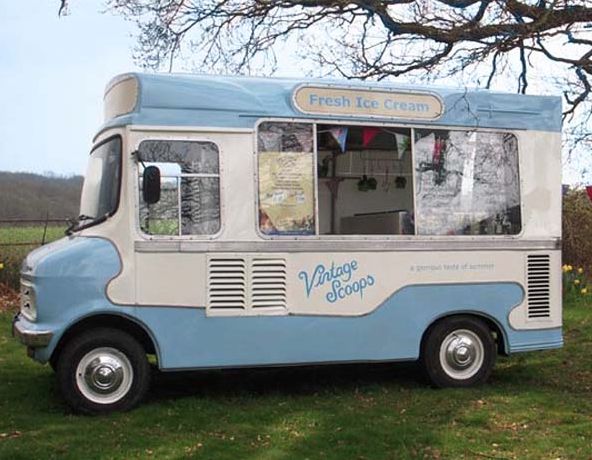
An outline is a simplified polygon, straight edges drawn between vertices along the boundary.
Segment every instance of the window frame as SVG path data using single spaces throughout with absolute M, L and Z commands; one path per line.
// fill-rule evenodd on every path
M 119 175 L 117 189 L 117 197 L 114 209 L 106 214 L 107 218 L 114 216 L 120 208 L 121 204 L 122 191 L 123 177 L 124 172 L 123 168 L 124 148 L 123 136 L 118 133 L 107 137 L 93 145 L 88 155 L 88 161 L 90 161 L 90 158 L 97 149 L 110 142 L 117 139 L 119 142 Z M 94 226 L 95 224 L 87 226 L 87 228 Z M 78 231 L 78 229 L 74 229 L 74 231 Z
M 485 129 L 481 128 L 456 127 L 454 128 L 447 127 L 431 126 L 427 128 L 424 127 L 412 126 L 412 149 L 414 153 L 413 162 L 414 186 L 417 187 L 415 164 L 415 130 L 444 131 L 452 131 L 468 133 L 474 132 L 475 134 L 484 133 L 513 136 L 516 142 L 516 155 L 517 165 L 519 203 L 520 223 L 520 232 L 513 234 L 466 234 L 443 235 L 419 234 L 416 232 L 414 236 L 426 239 L 445 239 L 458 237 L 464 240 L 470 239 L 483 240 L 488 238 L 503 239 L 508 239 L 512 238 L 517 239 L 522 236 L 524 232 L 523 197 L 523 185 L 521 161 L 521 136 L 515 131 L 492 128 Z M 414 191 L 414 212 L 417 212 L 417 189 L 415 187 Z M 415 228 L 417 231 L 417 222 Z
M 223 184 L 223 171 L 222 150 L 219 143 L 212 139 L 202 138 L 197 138 L 154 136 L 148 136 L 138 139 L 135 143 L 135 147 L 132 151 L 132 163 L 133 185 L 135 197 L 134 202 L 135 205 L 134 214 L 135 225 L 137 234 L 143 239 L 147 241 L 206 241 L 219 239 L 224 231 L 225 215 Z M 140 146 L 144 141 L 179 142 L 187 142 L 208 143 L 212 144 L 216 147 L 218 155 L 218 184 L 220 224 L 217 232 L 213 234 L 165 235 L 154 235 L 145 233 L 142 228 L 140 218 L 140 209 L 141 191 L 139 186 L 140 170 L 140 164 L 133 154 L 139 150 Z M 216 177 L 215 175 L 209 174 L 183 174 L 179 176 L 161 176 L 164 177 Z
M 296 241 L 301 240 L 335 241 L 342 240 L 352 241 L 411 240 L 452 240 L 457 239 L 463 241 L 475 240 L 483 241 L 489 238 L 497 240 L 518 239 L 522 237 L 525 231 L 523 189 L 522 158 L 522 142 L 521 135 L 524 130 L 515 130 L 458 126 L 436 125 L 416 123 L 396 123 L 380 122 L 373 119 L 365 121 L 344 119 L 318 118 L 295 118 L 265 117 L 257 120 L 253 132 L 253 161 L 254 169 L 253 173 L 255 197 L 254 201 L 255 233 L 262 239 L 271 241 L 276 240 Z M 411 134 L 411 148 L 413 199 L 413 213 L 417 211 L 417 177 L 415 169 L 416 162 L 415 143 L 415 130 L 420 129 L 467 132 L 468 131 L 507 134 L 516 137 L 518 177 L 518 188 L 520 200 L 520 219 L 521 225 L 520 232 L 515 234 L 469 235 L 456 234 L 452 235 L 422 235 L 417 233 L 417 226 L 414 227 L 414 234 L 402 235 L 339 235 L 319 234 L 318 182 L 318 161 L 317 128 L 320 124 L 347 126 L 396 128 L 410 129 Z M 269 122 L 282 123 L 304 123 L 313 125 L 313 148 L 314 176 L 313 181 L 315 206 L 315 235 L 272 235 L 261 232 L 259 224 L 259 162 L 258 135 L 260 124 Z
M 257 235 L 261 238 L 269 240 L 281 239 L 296 240 L 306 240 L 317 239 L 319 235 L 318 206 L 318 175 L 317 154 L 317 124 L 305 119 L 288 118 L 290 119 L 262 119 L 258 120 L 253 131 L 254 147 L 254 156 L 253 160 L 254 170 L 254 191 L 255 195 L 254 199 L 255 207 L 255 230 Z M 313 149 L 312 154 L 313 158 L 313 190 L 315 226 L 315 233 L 310 235 L 301 235 L 287 234 L 283 235 L 277 234 L 267 234 L 262 232 L 259 225 L 260 215 L 259 184 L 259 151 L 258 138 L 259 126 L 264 122 L 281 123 L 291 123 L 308 124 L 312 125 L 313 137 Z

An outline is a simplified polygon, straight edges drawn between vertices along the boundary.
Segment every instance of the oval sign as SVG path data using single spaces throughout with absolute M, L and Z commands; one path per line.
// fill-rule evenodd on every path
M 443 104 L 438 97 L 429 93 L 343 88 L 336 87 L 308 86 L 298 87 L 294 93 L 293 99 L 295 107 L 301 112 L 309 114 L 361 117 L 371 117 L 409 119 L 438 119 L 443 113 Z

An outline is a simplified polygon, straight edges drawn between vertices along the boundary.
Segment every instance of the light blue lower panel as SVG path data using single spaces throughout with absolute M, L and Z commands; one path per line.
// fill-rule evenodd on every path
M 422 334 L 431 323 L 440 317 L 455 313 L 470 313 L 482 315 L 496 322 L 504 333 L 506 350 L 512 352 L 559 347 L 562 343 L 561 328 L 529 331 L 511 330 L 507 320 L 509 312 L 523 300 L 524 291 L 517 283 L 487 283 L 408 286 L 396 292 L 372 313 L 361 317 L 303 316 L 207 317 L 204 308 L 140 307 L 114 305 L 105 297 L 106 284 L 120 271 L 120 261 L 116 249 L 110 242 L 97 238 L 75 237 L 61 240 L 31 253 L 26 260 L 26 275 L 33 284 L 38 300 L 38 319 L 36 323 L 25 323 L 29 329 L 51 331 L 54 336 L 49 346 L 35 350 L 35 358 L 42 362 L 47 361 L 65 331 L 82 319 L 99 314 L 122 315 L 141 323 L 155 339 L 161 368 L 170 369 L 353 361 L 410 360 L 418 358 Z
M 206 317 L 204 309 L 144 307 L 136 310 L 137 317 L 152 330 L 159 343 L 161 367 L 167 369 L 245 366 L 354 361 L 411 360 L 418 358 L 422 334 L 433 321 L 452 312 L 481 314 L 497 322 L 505 332 L 509 351 L 521 351 L 536 348 L 550 348 L 562 345 L 561 329 L 529 331 L 514 331 L 508 326 L 507 318 L 510 310 L 521 302 L 524 294 L 521 287 L 514 283 L 410 286 L 395 293 L 373 313 L 359 317 L 299 316 Z

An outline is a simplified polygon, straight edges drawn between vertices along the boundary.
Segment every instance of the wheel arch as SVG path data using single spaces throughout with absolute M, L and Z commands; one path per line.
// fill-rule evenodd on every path
M 99 313 L 83 317 L 69 325 L 61 336 L 52 353 L 49 362 L 54 369 L 64 346 L 74 337 L 84 332 L 95 328 L 106 327 L 119 330 L 129 334 L 137 340 L 148 354 L 155 354 L 159 364 L 161 361 L 160 356 L 160 352 L 157 341 L 147 326 L 136 319 L 124 314 L 114 313 Z
M 498 355 L 508 355 L 509 346 L 508 345 L 508 339 L 501 324 L 494 318 L 484 313 L 475 311 L 464 311 L 460 312 L 447 313 L 433 319 L 429 325 L 425 329 L 422 335 L 420 343 L 420 355 L 423 353 L 425 342 L 431 330 L 440 322 L 451 318 L 462 317 L 476 318 L 483 321 L 490 330 L 491 331 L 496 334 L 496 343 Z

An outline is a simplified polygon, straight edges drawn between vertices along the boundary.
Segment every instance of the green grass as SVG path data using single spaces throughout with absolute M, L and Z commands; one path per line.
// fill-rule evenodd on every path
M 435 390 L 424 384 L 415 365 L 359 365 L 156 375 L 150 397 L 141 407 L 129 413 L 98 417 L 75 416 L 70 413 L 58 394 L 54 375 L 49 367 L 43 367 L 26 358 L 24 348 L 8 335 L 10 315 L 0 315 L 0 458 L 12 459 L 49 458 L 119 459 L 140 458 L 173 459 L 191 457 L 210 459 L 368 459 L 447 458 L 592 459 L 592 305 L 584 298 L 568 301 L 565 310 L 565 349 L 525 354 L 500 359 L 489 383 L 478 388 Z
M 27 227 L 0 227 L 0 243 L 41 242 L 42 241 L 44 230 L 44 226 L 31 226 Z M 65 226 L 55 226 L 49 225 L 47 228 L 46 241 L 51 241 L 60 238 L 64 235 Z
M 0 282 L 8 285 L 16 289 L 18 288 L 20 267 L 22 261 L 27 254 L 38 246 L 43 240 L 44 226 L 31 226 L 29 227 L 0 227 L 0 244 L 13 243 L 35 243 L 30 245 L 16 246 L 8 246 L 0 245 L 0 262 L 5 266 L 0 272 Z M 61 226 L 48 226 L 45 238 L 45 242 L 51 242 L 64 236 L 65 227 Z

